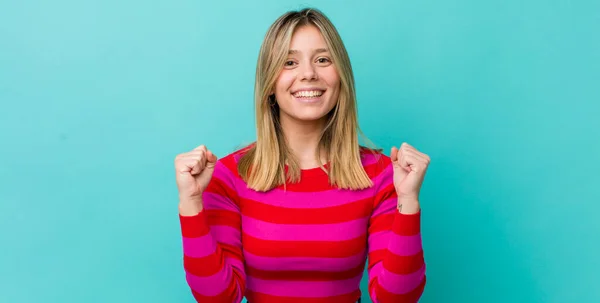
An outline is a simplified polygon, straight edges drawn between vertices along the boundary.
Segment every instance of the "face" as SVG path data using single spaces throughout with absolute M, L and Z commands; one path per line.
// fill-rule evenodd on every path
M 336 106 L 340 87 L 340 77 L 334 65 L 326 43 L 319 30 L 315 26 L 307 25 L 296 29 L 290 44 L 290 51 L 275 85 L 275 96 L 280 109 L 280 118 L 283 123 L 290 121 L 297 121 L 306 122 L 310 121 L 323 122 L 326 116 Z

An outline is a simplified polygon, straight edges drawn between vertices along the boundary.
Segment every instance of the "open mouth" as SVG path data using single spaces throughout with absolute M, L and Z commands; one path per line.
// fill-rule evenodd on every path
M 323 95 L 325 91 L 326 90 L 301 90 L 303 91 L 298 91 L 292 94 L 295 99 L 300 101 L 307 102 L 312 102 L 319 101 Z

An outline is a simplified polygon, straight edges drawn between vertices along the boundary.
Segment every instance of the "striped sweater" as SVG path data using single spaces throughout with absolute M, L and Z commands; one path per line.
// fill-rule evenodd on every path
M 204 209 L 195 216 L 179 216 L 183 242 L 183 259 L 187 282 L 197 302 L 240 302 L 244 296 L 250 303 L 334 303 L 355 302 L 361 297 L 360 284 L 368 257 L 368 291 L 372 302 L 416 302 L 422 294 L 426 280 L 420 229 L 420 213 L 407 215 L 397 211 L 397 198 L 393 183 L 393 170 L 390 158 L 382 154 L 374 155 L 361 148 L 361 161 L 374 186 L 364 190 L 341 190 L 329 186 L 327 173 L 319 168 L 301 170 L 301 182 L 279 187 L 267 192 L 258 192 L 248 188 L 237 172 L 237 163 L 244 150 L 237 151 L 217 161 L 211 181 L 203 194 Z

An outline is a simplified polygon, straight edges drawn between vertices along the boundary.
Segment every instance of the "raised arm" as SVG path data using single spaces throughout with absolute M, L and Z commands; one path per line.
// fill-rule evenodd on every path
M 369 294 L 373 302 L 384 303 L 417 302 L 422 295 L 426 281 L 425 268 L 420 230 L 420 211 L 413 214 L 401 214 L 397 208 L 398 199 L 393 182 L 393 171 L 392 164 L 387 164 L 379 180 L 378 188 L 374 203 L 374 210 L 370 219 L 368 245 L 369 243 L 369 262 L 368 266 L 369 286 Z
M 241 302 L 244 294 L 246 277 L 241 245 L 241 216 L 234 184 L 226 166 L 209 152 L 205 153 L 200 158 L 189 155 L 180 159 L 178 174 L 183 170 L 183 162 L 191 163 L 190 171 L 198 182 L 199 194 L 189 194 L 195 190 L 186 190 L 184 185 L 193 183 L 190 178 L 188 183 L 178 181 L 180 192 L 179 216 L 183 243 L 183 263 L 187 282 L 196 301 L 204 303 Z M 195 163 L 204 162 L 204 168 L 194 168 Z M 207 185 L 202 185 L 202 177 L 209 181 Z M 195 162 L 189 159 L 195 159 L 200 162 Z

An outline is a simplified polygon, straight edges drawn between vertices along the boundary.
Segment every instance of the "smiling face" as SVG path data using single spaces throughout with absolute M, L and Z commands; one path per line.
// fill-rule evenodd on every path
M 326 115 L 335 107 L 338 99 L 340 87 L 340 78 L 325 41 L 318 28 L 312 25 L 304 25 L 296 29 L 292 37 L 288 56 L 275 84 L 275 95 L 280 111 L 280 117 L 282 124 L 293 121 L 302 122 L 307 122 L 311 121 L 322 122 L 326 119 Z

